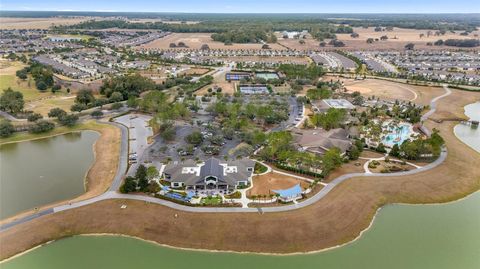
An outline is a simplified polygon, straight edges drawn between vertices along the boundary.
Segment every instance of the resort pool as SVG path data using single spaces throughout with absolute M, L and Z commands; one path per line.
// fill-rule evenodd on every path
M 410 126 L 406 124 L 395 127 L 389 129 L 389 133 L 383 138 L 382 142 L 385 146 L 390 147 L 391 147 L 396 144 L 400 145 L 406 140 L 410 137 Z

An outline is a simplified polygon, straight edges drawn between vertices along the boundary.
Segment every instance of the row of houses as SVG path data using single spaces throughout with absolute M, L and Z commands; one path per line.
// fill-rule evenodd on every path
M 357 67 L 356 63 L 352 60 L 336 52 L 313 52 L 309 56 L 315 64 L 323 66 L 331 70 L 338 70 L 342 69 L 346 71 L 354 71 Z

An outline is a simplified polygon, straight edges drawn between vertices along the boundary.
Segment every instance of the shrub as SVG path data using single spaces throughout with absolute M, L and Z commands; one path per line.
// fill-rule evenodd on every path
M 4 137 L 3 138 L 10 136 L 15 130 L 13 126 L 10 121 L 5 120 L 1 120 L 0 123 L 0 137 Z
M 94 110 L 96 111 L 93 111 L 90 115 L 95 118 L 99 118 L 103 116 L 103 112 L 99 110 Z
M 114 110 L 118 110 L 122 108 L 123 106 L 123 104 L 121 103 L 114 103 L 111 105 L 111 109 Z
M 78 115 L 72 114 L 67 114 L 69 115 L 64 115 L 60 117 L 58 117 L 59 123 L 63 125 L 71 127 L 71 126 L 75 125 L 79 118 Z
M 41 114 L 37 113 L 32 113 L 27 116 L 27 120 L 30 122 L 34 122 L 38 120 L 43 118 L 43 116 Z
M 48 117 L 52 118 L 56 117 L 57 118 L 63 116 L 67 114 L 67 112 L 62 109 L 58 108 L 54 108 L 50 110 L 48 114 Z
M 85 104 L 80 103 L 76 103 L 71 106 L 70 110 L 76 112 L 80 112 L 88 108 L 87 107 Z
M 38 133 L 42 133 L 50 131 L 54 129 L 55 125 L 55 124 L 49 121 L 43 120 L 41 120 L 36 123 L 29 128 L 29 132 L 37 134 Z

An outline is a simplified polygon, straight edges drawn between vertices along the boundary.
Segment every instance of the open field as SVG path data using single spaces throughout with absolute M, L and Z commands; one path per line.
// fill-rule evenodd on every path
M 68 38 L 79 38 L 85 41 L 91 38 L 96 38 L 93 36 L 81 34 L 50 34 L 46 36 L 48 37 L 47 38 L 55 37 Z
M 144 49 L 172 49 L 168 46 L 172 43 L 178 44 L 178 42 L 184 42 L 188 48 L 193 49 L 200 49 L 203 44 L 208 44 L 211 49 L 223 49 L 227 50 L 240 49 L 256 49 L 260 50 L 263 44 L 235 44 L 227 46 L 221 42 L 213 41 L 210 37 L 212 33 L 173 33 L 165 37 L 158 39 L 146 44 L 138 47 Z M 269 44 L 272 49 L 282 49 L 281 45 L 275 44 Z M 183 48 L 176 48 L 179 49 L 185 49 Z
M 214 76 L 214 80 L 213 83 L 205 86 L 196 91 L 196 94 L 201 96 L 206 94 L 208 93 L 208 89 L 214 87 L 218 87 L 222 88 L 222 93 L 224 94 L 228 94 L 233 95 L 235 91 L 235 88 L 236 82 L 229 82 L 225 80 L 225 78 L 224 74 L 218 76 Z
M 46 117 L 48 113 L 52 108 L 56 108 L 57 107 L 69 112 L 72 105 L 74 104 L 75 96 L 60 96 L 62 97 L 47 98 L 42 100 L 36 101 L 32 101 L 26 104 L 25 107 L 26 110 L 31 110 L 37 113 L 39 113 Z
M 405 29 L 401 28 L 394 28 L 393 31 L 374 32 L 374 27 L 365 28 L 359 27 L 355 27 L 353 31 L 359 34 L 359 38 L 353 38 L 348 34 L 337 34 L 337 39 L 343 41 L 346 45 L 346 49 L 404 49 L 404 46 L 408 43 L 415 43 L 416 48 L 427 49 L 444 49 L 448 47 L 444 46 L 426 46 L 426 42 L 434 42 L 440 39 L 446 40 L 447 39 L 467 39 L 478 38 L 474 36 L 479 34 L 479 30 L 474 32 L 468 36 L 464 36 L 460 35 L 461 31 L 458 31 L 454 33 L 448 32 L 444 35 L 438 36 L 434 36 L 435 30 L 431 30 L 431 35 L 427 37 L 428 30 Z M 388 36 L 388 40 L 375 42 L 372 44 L 367 44 L 366 41 L 369 38 L 379 38 L 384 35 Z M 424 37 L 420 38 L 420 34 L 424 34 Z
M 53 94 L 49 91 L 42 92 L 35 88 L 35 83 L 32 78 L 28 78 L 28 79 L 24 81 L 18 78 L 14 75 L 4 75 L 0 73 L 0 90 L 2 91 L 8 88 L 12 88 L 12 90 L 18 91 L 22 93 L 25 101 L 27 102 L 29 101 L 42 99 L 51 97 Z M 57 93 L 58 96 L 62 93 Z
M 307 57 L 282 56 L 281 57 L 277 56 L 273 57 L 269 56 L 237 56 L 233 57 L 210 57 L 214 59 L 219 59 L 228 62 L 228 61 L 237 62 L 259 62 L 278 63 L 282 63 L 303 64 L 309 64 L 311 60 Z
M 193 67 L 186 70 L 179 72 L 179 75 L 184 75 L 199 76 L 205 74 L 211 70 L 207 68 L 197 67 Z
M 49 98 L 54 95 L 54 94 L 49 91 L 42 92 L 35 88 L 35 83 L 31 77 L 27 78 L 25 81 L 20 79 L 16 76 L 16 72 L 26 66 L 26 65 L 20 62 L 12 62 L 5 59 L 0 59 L 0 92 L 10 87 L 14 90 L 22 93 L 26 102 L 37 100 L 45 98 Z M 62 95 L 62 93 L 57 92 L 56 95 Z
M 337 76 L 326 76 L 323 81 L 330 81 L 331 78 L 335 81 L 339 79 L 343 82 L 348 92 L 358 91 L 363 95 L 368 97 L 373 96 L 389 100 L 397 100 L 412 101 L 418 104 L 424 105 L 428 105 L 433 97 L 443 94 L 443 90 L 441 87 L 421 86 L 411 85 L 378 79 L 372 79 L 368 78 L 364 80 L 359 80 L 344 78 Z
M 276 33 L 277 39 L 277 43 L 284 47 L 285 49 L 296 50 L 316 50 L 320 49 L 320 41 L 317 40 L 313 38 L 309 35 L 304 39 L 285 39 L 283 38 L 281 33 Z M 305 44 L 300 44 L 300 40 L 306 41 L 305 42 Z
M 12 18 L 0 17 L 0 29 L 47 29 L 52 26 L 65 25 L 71 25 L 75 24 L 91 19 L 93 19 L 89 17 L 78 17 L 64 18 L 66 17 L 60 18 L 61 17 L 55 18 Z
M 278 190 L 287 189 L 299 184 L 301 185 L 302 189 L 306 189 L 308 187 L 309 183 L 305 181 L 273 172 L 271 172 L 266 174 L 258 176 L 253 176 L 253 188 L 247 191 L 247 196 L 260 195 L 265 195 L 269 196 L 270 194 L 274 194 L 273 190 Z
M 426 121 L 428 128 L 438 128 L 445 140 L 449 152 L 445 161 L 434 169 L 407 176 L 373 177 L 360 177 L 351 179 L 340 184 L 320 201 L 310 206 L 289 212 L 260 214 L 256 213 L 192 213 L 175 210 L 170 208 L 138 201 L 122 200 L 109 200 L 39 218 L 27 223 L 19 225 L 0 234 L 0 241 L 9 242 L 2 247 L 0 259 L 6 258 L 37 245 L 56 239 L 76 234 L 101 233 L 126 234 L 172 246 L 192 248 L 258 252 L 285 253 L 314 251 L 351 241 L 364 229 L 368 227 L 378 208 L 389 203 L 435 203 L 456 200 L 480 189 L 480 155 L 457 139 L 453 133 L 454 122 L 444 122 L 440 124 L 432 121 Z M 480 98 L 480 93 L 452 90 L 452 94 L 440 100 L 434 117 L 463 117 L 463 106 Z M 203 228 L 207 225 L 215 233 L 205 233 Z M 121 209 L 120 205 L 127 205 L 126 209 Z

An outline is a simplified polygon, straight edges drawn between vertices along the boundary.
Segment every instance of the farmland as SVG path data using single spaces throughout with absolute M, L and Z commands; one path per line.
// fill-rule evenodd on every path
M 163 50 L 171 49 L 169 44 L 173 43 L 177 44 L 182 41 L 190 49 L 200 49 L 202 45 L 207 44 L 210 49 L 240 49 L 259 50 L 262 48 L 262 44 L 251 44 L 253 43 L 225 45 L 224 43 L 211 40 L 211 33 L 173 33 L 167 36 L 156 40 L 141 46 L 140 45 L 140 49 L 144 49 Z M 273 49 L 278 49 L 280 50 L 284 48 L 277 44 L 268 44 Z M 173 48 L 176 49 L 186 49 L 184 48 Z

